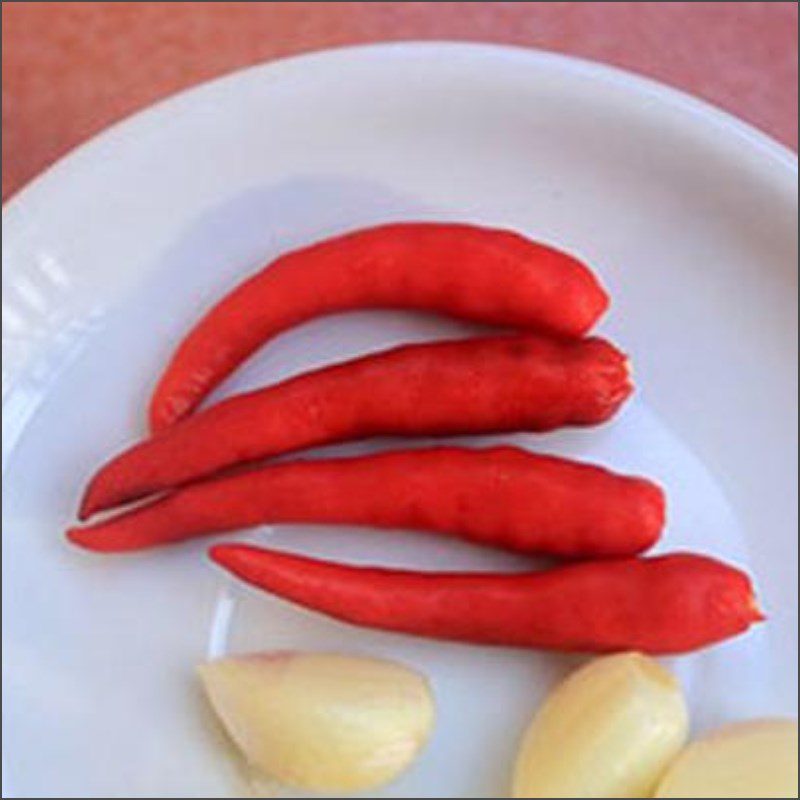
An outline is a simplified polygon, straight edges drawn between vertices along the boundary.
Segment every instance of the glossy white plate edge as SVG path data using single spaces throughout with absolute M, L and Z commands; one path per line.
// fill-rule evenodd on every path
M 501 45 L 433 41 L 429 42 L 406 42 L 348 47 L 305 54 L 246 68 L 177 93 L 113 125 L 77 148 L 51 166 L 9 199 L 3 206 L 3 240 L 14 239 L 41 203 L 68 202 L 69 193 L 85 179 L 100 157 L 113 157 L 114 151 L 136 143 L 144 134 L 151 135 L 179 109 L 185 110 L 225 93 L 230 84 L 243 80 L 268 80 L 272 82 L 300 77 L 309 68 L 333 68 L 344 62 L 431 55 L 489 61 L 514 60 L 522 67 L 531 66 L 591 77 L 609 87 L 629 93 L 631 102 L 644 101 L 656 104 L 652 112 L 667 115 L 685 128 L 720 138 L 720 143 L 739 152 L 744 161 L 757 162 L 764 174 L 784 190 L 796 190 L 798 162 L 794 153 L 762 132 L 732 115 L 703 101 L 653 80 L 632 74 L 620 69 L 564 55 Z M 3 474 L 17 434 L 27 422 L 14 413 L 7 427 L 7 406 L 19 378 L 24 375 L 39 351 L 8 333 L 6 325 L 7 305 L 3 300 Z M 26 275 L 3 249 L 3 290 L 13 269 L 15 281 Z M 38 345 L 46 349 L 54 334 L 44 325 Z
M 310 69 L 331 68 L 347 62 L 435 55 L 445 58 L 482 59 L 488 61 L 515 59 L 520 64 L 591 77 L 610 87 L 630 92 L 630 100 L 658 101 L 652 113 L 669 114 L 686 127 L 707 128 L 707 133 L 738 149 L 744 157 L 757 158 L 775 181 L 797 184 L 798 162 L 796 154 L 766 134 L 731 114 L 702 100 L 654 80 L 611 66 L 556 53 L 503 45 L 446 41 L 410 41 L 384 44 L 348 46 L 293 56 L 244 68 L 178 92 L 114 124 L 61 158 L 10 198 L 2 207 L 3 239 L 14 237 L 30 218 L 31 210 L 60 193 L 68 195 L 71 186 L 78 185 L 99 159 L 112 157 L 115 150 L 133 144 L 162 125 L 181 107 L 198 106 L 224 94 L 230 85 L 243 80 L 277 81 L 297 79 Z M 2 380 L 3 411 L 16 378 L 22 374 L 34 355 L 23 343 L 8 334 L 6 322 L 7 305 L 3 301 Z M 2 284 L 4 295 L 10 269 L 15 269 L 15 280 L 20 278 L 19 268 L 7 263 L 4 248 Z M 7 462 L 6 429 L 4 412 L 3 465 Z M 42 330 L 41 345 L 46 347 L 47 333 Z

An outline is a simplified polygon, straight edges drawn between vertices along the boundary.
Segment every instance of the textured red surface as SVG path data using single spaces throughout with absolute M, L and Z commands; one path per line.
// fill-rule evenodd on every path
M 648 3 L 282 3 L 53 3 L 3 2 L 3 42 L 3 198 L 7 197 L 64 153 L 113 122 L 177 90 L 246 65 L 295 53 L 354 43 L 409 39 L 455 39 L 510 43 L 570 53 L 628 68 L 696 94 L 746 119 L 791 147 L 797 147 L 798 13 L 795 2 Z

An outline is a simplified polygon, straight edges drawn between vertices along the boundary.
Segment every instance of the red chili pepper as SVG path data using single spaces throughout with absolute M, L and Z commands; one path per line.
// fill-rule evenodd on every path
M 141 549 L 262 523 L 301 522 L 363 525 L 384 528 L 409 528 L 435 531 L 502 548 L 570 557 L 598 557 L 635 555 L 656 544 L 663 526 L 665 499 L 660 487 L 644 479 L 617 475 L 601 467 L 530 453 L 510 446 L 479 450 L 444 447 L 423 450 L 397 451 L 362 457 L 271 465 L 255 471 L 199 483 L 92 527 L 71 529 L 67 534 L 74 543 L 95 551 L 114 552 Z
M 526 430 L 545 431 L 563 426 L 597 424 L 611 417 L 632 390 L 626 356 L 601 339 L 563 340 L 527 335 L 409 345 L 314 371 L 262 390 L 231 398 L 156 435 L 116 457 L 93 478 L 82 503 L 80 518 L 103 509 L 200 478 L 240 463 L 324 444 L 379 435 L 432 435 Z
M 430 311 L 490 324 L 538 330 L 569 336 L 584 335 L 608 307 L 608 296 L 587 267 L 573 257 L 512 232 L 451 223 L 401 223 L 352 232 L 282 256 L 229 293 L 207 313 L 181 343 L 160 380 L 151 402 L 150 419 L 153 430 L 163 429 L 191 412 L 205 396 L 263 343 L 291 327 L 321 315 L 362 308 L 409 308 Z
M 692 651 L 740 634 L 763 617 L 756 605 L 751 582 L 743 572 L 710 558 L 691 554 L 678 554 L 648 559 L 630 559 L 584 562 L 535 573 L 513 574 L 425 573 L 345 566 L 244 545 L 216 545 L 209 551 L 213 560 L 250 584 L 306 607 L 354 624 L 433 638 L 486 644 L 600 653 L 633 650 L 654 654 L 673 654 Z

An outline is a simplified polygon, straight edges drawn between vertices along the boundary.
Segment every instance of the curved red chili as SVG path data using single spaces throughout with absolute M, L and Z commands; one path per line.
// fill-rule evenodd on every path
M 81 519 L 97 511 L 201 478 L 233 465 L 319 445 L 379 435 L 437 435 L 515 431 L 545 431 L 568 425 L 592 425 L 608 420 L 632 391 L 626 357 L 609 343 L 599 339 L 559 340 L 531 335 L 522 335 L 410 345 L 316 370 L 259 391 L 233 397 L 158 434 L 119 455 L 100 470 L 91 481 L 81 507 Z
M 690 554 L 677 554 L 648 559 L 627 559 L 584 562 L 539 572 L 518 574 L 428 573 L 345 566 L 239 544 L 214 545 L 209 552 L 214 561 L 248 583 L 300 605 L 357 625 L 434 638 L 485 644 L 599 653 L 634 650 L 652 654 L 674 654 L 692 651 L 738 635 L 763 618 L 756 605 L 750 579 L 741 571 L 711 558 Z
M 303 461 L 270 465 L 253 471 L 194 484 L 149 504 L 89 527 L 71 529 L 67 535 L 74 543 L 102 553 L 141 549 L 264 523 L 329 523 L 437 531 L 498 548 L 571 557 L 599 557 L 635 555 L 654 545 L 663 527 L 665 500 L 661 488 L 644 479 L 617 475 L 601 467 L 506 447 L 477 450 L 455 447 L 442 447 L 339 459 Z
M 346 234 L 283 255 L 230 292 L 206 314 L 180 344 L 155 389 L 149 412 L 153 430 L 163 429 L 190 413 L 215 386 L 260 346 L 283 331 L 317 316 L 361 308 L 409 308 L 435 312 L 484 323 L 576 336 L 584 335 L 608 307 L 608 296 L 588 268 L 569 255 L 511 232 L 463 224 L 421 222 L 390 224 Z

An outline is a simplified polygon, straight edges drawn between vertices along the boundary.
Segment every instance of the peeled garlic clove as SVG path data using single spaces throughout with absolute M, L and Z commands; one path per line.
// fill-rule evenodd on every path
M 390 661 L 341 655 L 286 652 L 235 657 L 209 662 L 198 669 L 210 701 L 221 721 L 250 764 L 283 783 L 296 788 L 324 792 L 352 792 L 377 787 L 393 780 L 414 761 L 428 738 L 434 721 L 434 702 L 426 679 L 410 669 Z
M 527 731 L 518 756 L 513 785 L 513 798 L 639 798 L 650 797 L 661 776 L 685 743 L 688 731 L 688 716 L 683 695 L 676 679 L 655 661 L 640 654 L 625 654 L 596 659 L 573 674 L 551 694 Z
M 798 798 L 798 724 L 788 720 L 759 720 L 725 726 L 691 745 L 682 753 L 667 773 L 655 796 L 660 798 Z

